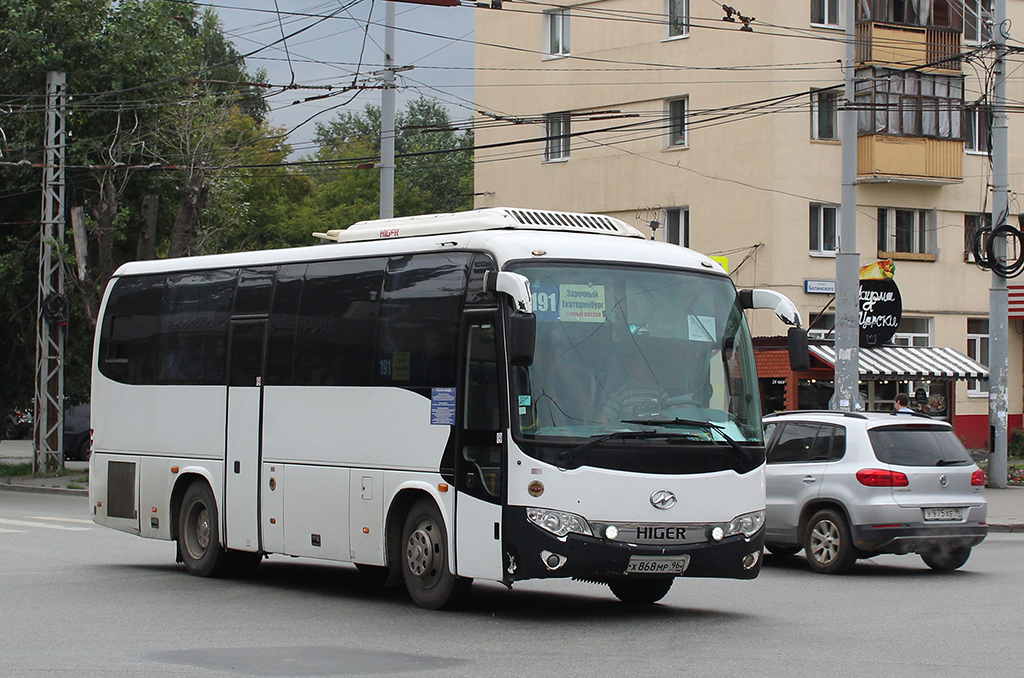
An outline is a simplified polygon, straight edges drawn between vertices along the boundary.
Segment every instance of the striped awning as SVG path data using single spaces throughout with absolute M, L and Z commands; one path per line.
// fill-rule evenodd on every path
M 969 357 L 951 348 L 935 347 L 886 346 L 877 348 L 861 348 L 859 352 L 859 373 L 862 377 L 915 378 L 944 378 L 949 379 L 988 378 L 987 368 Z M 809 348 L 811 354 L 834 366 L 836 353 L 834 344 L 812 344 Z

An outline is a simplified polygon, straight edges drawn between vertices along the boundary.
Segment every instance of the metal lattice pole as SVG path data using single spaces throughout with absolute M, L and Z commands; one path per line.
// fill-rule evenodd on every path
M 65 218 L 65 176 L 64 171 L 66 78 L 64 72 L 47 73 L 47 99 L 45 129 L 45 153 L 42 192 L 42 209 L 37 317 L 34 437 L 35 451 L 33 473 L 56 472 L 61 468 L 63 445 L 64 339 L 66 319 L 63 272 L 60 258 Z

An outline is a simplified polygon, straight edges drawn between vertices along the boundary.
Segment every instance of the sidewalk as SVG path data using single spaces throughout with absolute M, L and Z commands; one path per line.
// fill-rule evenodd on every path
M 58 477 L 0 479 L 0 490 L 29 491 L 79 495 L 88 495 L 88 462 L 67 462 L 64 474 Z M 988 523 L 992 532 L 1024 532 L 1024 486 L 1013 486 L 1003 489 L 986 488 L 985 493 L 988 504 Z M 17 463 L 32 462 L 32 441 L 5 441 L 0 442 L 0 463 Z

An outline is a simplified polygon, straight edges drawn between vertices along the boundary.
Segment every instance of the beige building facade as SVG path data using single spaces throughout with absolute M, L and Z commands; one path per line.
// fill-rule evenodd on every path
M 838 112 L 842 107 L 846 0 L 749 1 L 734 9 L 683 0 L 605 0 L 578 4 L 507 3 L 502 10 L 478 11 L 476 27 L 476 179 L 477 207 L 515 206 L 600 213 L 618 217 L 656 237 L 726 258 L 736 286 L 774 288 L 792 297 L 807 319 L 823 313 L 811 334 L 826 336 L 833 322 L 828 304 L 834 284 L 841 184 Z M 862 265 L 892 258 L 904 309 L 896 343 L 953 348 L 982 362 L 987 361 L 990 272 L 977 267 L 966 243 L 991 209 L 991 167 L 987 154 L 992 51 L 984 47 L 991 33 L 990 0 L 858 0 L 857 36 L 858 182 L 857 243 Z M 986 383 L 960 379 L 947 385 L 958 430 L 971 445 L 982 445 L 988 432 Z M 1010 428 L 1021 427 L 1023 320 L 1010 320 Z M 1024 134 L 1016 134 L 1018 115 L 1011 113 L 1009 161 L 1012 226 L 1024 208 L 1014 197 L 1015 185 L 1024 174 Z M 1024 78 L 1010 66 L 1009 100 L 1024 101 Z M 753 319 L 754 335 L 782 334 L 767 313 Z M 1010 18 L 1024 26 L 1024 1 L 1008 0 Z M 884 407 L 894 391 L 880 387 L 871 404 Z M 912 393 L 925 384 L 902 384 Z

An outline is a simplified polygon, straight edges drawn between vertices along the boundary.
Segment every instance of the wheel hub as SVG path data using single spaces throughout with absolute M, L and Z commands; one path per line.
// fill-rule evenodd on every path
M 811 555 L 819 563 L 826 565 L 834 561 L 838 554 L 840 547 L 840 534 L 838 528 L 830 521 L 822 521 L 815 525 L 811 535 Z

